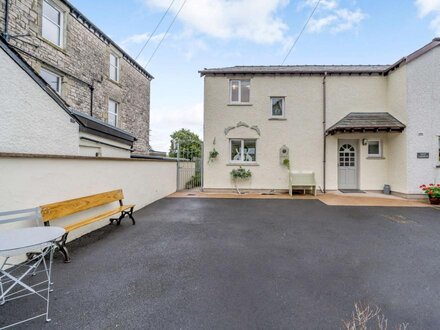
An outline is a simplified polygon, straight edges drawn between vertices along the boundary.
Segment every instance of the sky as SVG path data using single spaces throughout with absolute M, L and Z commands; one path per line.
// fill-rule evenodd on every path
M 150 143 L 154 150 L 168 151 L 170 143 L 170 134 L 181 128 L 188 128 L 203 137 L 203 80 L 197 72 L 204 68 L 221 67 L 239 65 L 280 65 L 316 5 L 316 0 L 132 0 L 71 0 L 72 4 L 132 56 L 136 57 L 172 2 L 171 7 L 144 50 L 137 59 L 155 78 L 151 86 Z M 440 35 L 440 0 L 322 0 L 285 64 L 390 64 L 411 53 Z M 181 11 L 167 34 L 165 33 L 181 7 Z M 163 42 L 151 59 L 153 53 L 164 36 Z

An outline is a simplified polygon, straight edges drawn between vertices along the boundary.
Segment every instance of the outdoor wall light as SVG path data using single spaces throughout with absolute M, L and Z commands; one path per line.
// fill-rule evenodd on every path
M 363 139 L 362 140 L 362 145 L 365 145 L 363 146 L 367 145 L 368 141 L 369 140 L 365 138 Z

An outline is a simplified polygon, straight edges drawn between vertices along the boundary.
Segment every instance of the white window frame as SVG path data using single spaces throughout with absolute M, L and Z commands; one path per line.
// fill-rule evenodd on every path
M 438 142 L 437 151 L 437 161 L 440 166 L 440 135 L 438 135 L 437 138 L 437 144 Z
M 44 39 L 49 41 L 51 43 L 60 47 L 63 47 L 64 43 L 64 12 L 57 6 L 50 1 L 46 0 L 43 0 L 42 11 L 42 19 L 41 34 Z M 59 44 L 58 44 L 47 38 L 43 35 L 43 29 L 44 21 L 47 20 L 56 25 L 59 29 Z M 45 4 L 51 7 L 57 11 L 60 15 L 60 24 L 56 23 L 58 22 L 53 22 L 52 20 L 45 16 L 44 11 L 44 6 Z
M 116 82 L 119 82 L 120 76 L 120 59 L 116 54 L 112 53 L 110 53 L 109 58 L 109 79 L 110 79 Z M 112 70 L 115 69 L 116 69 L 116 79 L 112 79 L 111 76 Z M 111 58 L 114 57 L 116 61 L 116 66 L 113 65 L 111 61 Z
M 109 99 L 108 104 L 108 116 L 107 121 L 110 125 L 114 125 L 109 122 L 110 115 L 114 116 L 115 120 L 115 127 L 119 127 L 119 102 L 116 101 L 112 99 Z M 110 111 L 110 104 L 112 103 L 116 104 L 115 105 L 116 112 Z
M 62 76 L 50 70 L 45 68 L 41 68 L 40 71 L 40 76 L 43 71 L 54 76 L 56 76 L 59 81 L 58 86 L 58 90 L 54 89 L 57 94 L 61 95 L 62 89 Z M 45 80 L 46 83 L 50 86 L 49 82 L 48 82 Z M 44 81 L 44 78 L 43 79 Z
M 230 163 L 243 164 L 256 164 L 257 162 L 257 139 L 249 138 L 231 138 L 229 141 L 229 161 Z M 244 141 L 254 141 L 255 143 L 255 161 L 245 161 L 244 158 Z M 240 155 L 240 160 L 233 160 L 232 157 L 232 142 L 234 141 L 239 141 L 241 142 L 240 149 L 241 150 Z
M 367 141 L 367 153 L 369 158 L 381 158 L 383 157 L 383 153 L 382 142 L 380 139 L 372 139 Z M 369 144 L 372 142 L 377 142 L 379 147 L 379 153 L 377 154 L 370 154 L 369 151 Z
M 251 80 L 249 79 L 230 79 L 229 82 L 229 102 L 232 104 L 250 104 L 251 96 Z M 242 102 L 241 99 L 241 87 L 242 81 L 250 82 L 249 83 L 249 101 L 245 102 Z M 234 81 L 238 81 L 238 101 L 233 101 L 232 98 L 232 82 L 236 82 Z
M 284 118 L 285 116 L 285 97 L 283 96 L 271 96 L 270 99 L 270 117 L 273 118 Z M 280 115 L 273 115 L 272 100 L 273 99 L 282 99 L 282 114 Z

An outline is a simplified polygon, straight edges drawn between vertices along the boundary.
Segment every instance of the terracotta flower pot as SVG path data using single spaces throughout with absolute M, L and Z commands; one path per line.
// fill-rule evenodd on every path
M 440 197 L 429 197 L 430 203 L 433 205 L 440 205 Z

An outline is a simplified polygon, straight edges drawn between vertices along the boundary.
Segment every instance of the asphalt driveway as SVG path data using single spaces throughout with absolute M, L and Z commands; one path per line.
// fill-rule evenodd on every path
M 59 256 L 54 263 L 55 290 L 52 295 L 51 323 L 45 324 L 42 318 L 26 324 L 28 328 L 99 329 L 110 328 L 135 329 L 340 329 L 343 319 L 349 318 L 355 301 L 379 305 L 389 320 L 389 328 L 399 322 L 409 322 L 409 329 L 440 329 L 440 210 L 427 208 L 342 207 L 328 206 L 316 200 L 163 199 L 136 212 L 137 226 L 132 226 L 128 220 L 119 227 L 107 226 L 71 243 L 72 264 L 64 264 Z M 0 326 L 42 307 L 30 299 L 0 305 Z

